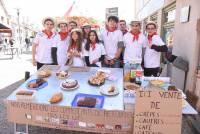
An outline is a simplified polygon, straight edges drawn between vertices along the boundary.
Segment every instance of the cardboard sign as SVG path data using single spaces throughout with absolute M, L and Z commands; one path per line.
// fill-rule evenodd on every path
M 99 133 L 103 132 L 112 134 L 125 134 L 132 133 L 133 119 L 133 114 L 132 112 L 112 110 L 109 111 L 89 108 L 84 108 L 72 107 L 52 105 L 42 104 L 38 104 L 29 102 L 11 101 L 6 101 L 7 112 L 7 116 L 9 121 L 21 124 L 27 124 L 39 126 L 44 127 L 55 128 L 59 129 L 70 130 L 90 132 L 95 132 Z
M 181 134 L 181 130 L 182 112 L 182 96 L 181 92 L 172 91 L 154 90 L 144 90 L 136 92 L 135 116 L 134 114 L 134 133 L 132 134 Z

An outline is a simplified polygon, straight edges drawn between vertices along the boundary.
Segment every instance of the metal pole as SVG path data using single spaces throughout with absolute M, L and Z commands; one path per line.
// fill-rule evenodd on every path
M 19 16 L 20 18 L 20 13 L 19 8 L 17 8 L 17 12 L 18 20 L 18 28 L 19 40 L 21 46 L 21 34 L 20 23 L 19 18 L 20 20 Z

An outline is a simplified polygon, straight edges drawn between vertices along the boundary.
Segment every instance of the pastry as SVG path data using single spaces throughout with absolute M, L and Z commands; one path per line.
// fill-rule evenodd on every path
M 74 88 L 78 85 L 78 81 L 76 80 L 70 79 L 68 80 L 67 80 L 62 83 L 62 87 L 67 88 Z
M 115 90 L 115 86 L 111 85 L 113 86 L 110 86 L 108 89 L 108 93 L 113 93 Z
M 98 85 L 98 86 L 103 84 L 105 82 L 106 74 L 104 72 L 98 71 L 97 73 L 89 78 L 89 83 L 93 85 Z
M 56 73 L 56 76 L 61 79 L 62 79 L 68 76 L 68 71 L 60 71 Z
M 60 102 L 63 98 L 63 94 L 60 92 L 61 93 L 57 93 L 53 95 L 49 101 L 51 103 L 56 103 Z
M 16 95 L 21 95 L 28 96 L 32 96 L 34 94 L 32 93 L 34 92 L 30 91 L 21 90 L 17 92 Z
M 79 99 L 77 103 L 77 106 L 86 107 L 91 107 L 91 108 L 95 107 L 97 100 L 95 98 L 89 97 L 84 97 L 86 98 Z
M 36 79 L 36 81 L 29 84 L 28 87 L 31 88 L 37 88 L 41 86 L 45 81 L 42 79 Z
M 136 84 L 132 83 L 128 83 L 130 84 L 125 84 L 125 89 L 128 90 L 136 90 L 140 88 L 140 86 Z
M 50 76 L 51 75 L 51 71 L 49 70 L 42 70 L 38 72 L 38 77 L 41 78 L 45 78 Z

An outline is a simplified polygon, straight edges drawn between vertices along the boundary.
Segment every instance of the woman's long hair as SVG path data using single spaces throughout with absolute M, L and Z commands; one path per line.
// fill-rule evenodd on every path
M 82 33 L 77 31 L 76 31 L 72 32 L 71 31 L 70 38 L 70 43 L 68 49 L 69 52 L 72 46 L 75 42 L 72 38 L 72 34 L 75 32 L 76 32 L 76 33 L 78 36 L 77 42 L 76 43 L 77 47 L 77 51 L 80 52 L 82 51 Z
M 87 42 L 86 43 L 85 48 L 88 52 L 89 51 L 91 42 L 90 38 L 90 34 L 93 33 L 95 34 L 96 39 L 96 43 L 99 43 L 100 41 L 97 34 L 95 30 L 91 30 L 88 34 Z

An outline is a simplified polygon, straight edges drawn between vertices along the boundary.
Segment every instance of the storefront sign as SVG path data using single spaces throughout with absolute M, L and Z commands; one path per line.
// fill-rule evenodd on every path
M 191 6 L 188 6 L 181 8 L 180 21 L 181 23 L 188 22 L 189 21 L 190 7 Z
M 169 91 L 162 91 L 155 90 L 153 91 L 138 91 L 136 97 L 135 111 L 134 120 L 134 133 L 132 134 L 181 134 L 181 130 L 182 112 L 182 94 L 181 92 Z

